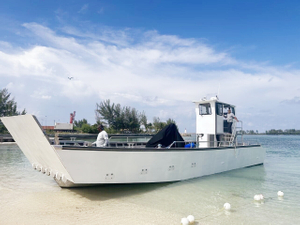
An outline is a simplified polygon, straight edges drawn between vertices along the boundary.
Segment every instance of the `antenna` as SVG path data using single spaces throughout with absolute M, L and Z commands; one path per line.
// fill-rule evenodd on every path
M 220 90 L 220 82 L 219 85 L 217 94 L 217 98 L 218 98 Z

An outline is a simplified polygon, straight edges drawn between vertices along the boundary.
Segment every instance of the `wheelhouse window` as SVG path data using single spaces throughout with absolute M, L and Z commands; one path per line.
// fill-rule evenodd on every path
M 225 115 L 227 115 L 228 111 L 229 108 L 234 115 L 235 115 L 235 108 L 229 105 L 224 105 L 224 111 L 226 111 L 222 113 Z
M 200 115 L 209 115 L 213 114 L 211 112 L 211 107 L 210 103 L 206 103 L 204 104 L 199 104 L 199 111 Z
M 235 115 L 235 109 L 233 108 L 231 108 L 232 113 Z
M 223 104 L 219 103 L 216 103 L 216 114 L 220 116 L 223 116 Z

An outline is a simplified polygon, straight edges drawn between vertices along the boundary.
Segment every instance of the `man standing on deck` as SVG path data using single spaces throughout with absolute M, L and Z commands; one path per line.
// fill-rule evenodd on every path
M 239 121 L 231 111 L 229 107 L 227 114 L 227 120 L 229 133 L 232 133 L 232 127 L 233 119 L 235 119 L 238 123 Z
M 106 147 L 108 142 L 108 136 L 107 132 L 104 129 L 103 125 L 101 123 L 98 127 L 99 135 L 98 133 L 97 139 L 96 141 L 92 143 L 92 145 L 96 145 L 98 147 Z

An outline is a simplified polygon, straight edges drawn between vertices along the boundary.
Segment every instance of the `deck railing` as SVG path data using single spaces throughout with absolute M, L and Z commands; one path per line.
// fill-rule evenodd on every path
M 248 143 L 243 142 L 227 141 L 195 141 L 191 142 L 183 141 L 174 141 L 173 143 L 166 147 L 164 148 L 168 148 L 177 147 L 183 143 L 184 143 L 184 148 L 196 148 L 194 147 L 201 148 L 213 148 L 226 147 L 230 146 L 232 147 L 243 146 L 254 145 L 259 143 L 254 143 L 246 142 Z
M 109 138 L 109 142 L 121 142 L 119 143 L 128 142 L 126 143 L 131 142 L 147 142 L 150 138 L 151 140 L 152 136 L 145 136 L 134 135 L 130 136 L 112 136 Z
M 194 148 L 213 148 L 228 147 L 232 147 L 245 146 L 259 144 L 257 143 L 249 143 L 251 142 L 245 143 L 238 142 L 224 141 L 174 141 L 168 146 L 164 146 L 160 144 L 159 144 L 154 148 L 160 149 L 181 148 L 187 148 L 185 149 Z M 146 146 L 146 142 L 128 142 L 122 141 L 124 142 L 115 142 L 109 143 L 108 147 L 127 148 L 139 148 L 144 147 Z

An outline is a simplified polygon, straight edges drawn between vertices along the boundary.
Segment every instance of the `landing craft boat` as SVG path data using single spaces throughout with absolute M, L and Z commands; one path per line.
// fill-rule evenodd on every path
M 110 142 L 107 147 L 57 145 L 51 145 L 48 138 L 44 133 L 36 117 L 32 115 L 26 115 L 10 117 L 1 117 L 2 121 L 20 148 L 31 163 L 34 169 L 54 178 L 60 187 L 68 187 L 107 184 L 132 183 L 150 183 L 180 181 L 245 167 L 263 164 L 266 151 L 258 144 L 250 144 L 244 142 L 240 131 L 242 127 L 242 122 L 234 122 L 232 126 L 232 133 L 227 132 L 225 116 L 227 108 L 231 110 L 235 115 L 235 106 L 221 102 L 216 98 L 195 102 L 196 120 L 196 139 L 188 142 L 182 139 L 175 126 L 170 126 L 165 128 L 146 143 L 134 142 L 122 143 Z

